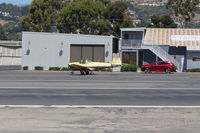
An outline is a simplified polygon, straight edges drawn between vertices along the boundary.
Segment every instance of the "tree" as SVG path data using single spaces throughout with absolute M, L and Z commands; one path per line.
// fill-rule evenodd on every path
M 58 30 L 61 32 L 68 33 L 76 33 L 93 34 L 98 31 L 95 30 L 95 29 L 97 25 L 102 24 L 102 19 L 103 21 L 102 13 L 104 9 L 104 7 L 102 3 L 98 1 L 88 0 L 77 0 L 73 2 L 67 4 L 67 6 L 63 8 L 60 12 L 58 16 L 57 23 Z M 109 23 L 104 23 L 103 25 L 106 26 L 104 25 Z M 103 31 L 103 30 L 104 29 L 100 30 Z
M 155 16 L 154 14 L 151 18 L 151 20 L 152 24 L 150 26 L 158 28 L 160 27 L 160 23 L 161 19 L 160 21 L 160 16 Z
M 95 29 L 93 34 L 104 35 L 110 35 L 110 34 L 112 31 L 111 32 L 112 28 L 111 30 L 111 25 L 110 21 L 109 21 L 105 19 L 101 19 L 97 21 L 94 26 L 95 26 L 94 29 Z
M 168 0 L 167 5 L 167 7 L 171 8 L 173 10 L 177 20 L 180 24 L 180 27 L 186 27 L 187 22 L 191 21 L 191 19 L 195 16 L 195 12 L 197 8 L 197 5 L 199 5 L 199 0 Z
M 153 15 L 151 18 L 151 24 L 147 27 L 152 28 L 177 28 L 177 23 L 176 25 L 174 21 L 169 15 L 165 15 L 157 16 Z
M 64 0 L 34 0 L 30 6 L 30 15 L 22 17 L 22 26 L 24 30 L 28 31 L 47 32 L 58 31 L 62 33 L 74 33 L 91 34 L 108 35 L 112 34 L 115 35 L 119 35 L 119 31 L 120 27 L 133 27 L 132 21 L 129 18 L 127 14 L 127 6 L 125 2 L 112 2 L 112 3 L 108 0 L 76 0 L 72 2 L 64 2 Z M 52 30 L 52 26 L 54 26 L 55 30 Z
M 163 15 L 161 16 L 160 17 L 161 27 L 166 28 L 177 28 L 177 24 L 175 24 L 174 20 L 168 15 Z
M 115 2 L 109 3 L 104 12 L 104 14 L 105 18 L 111 22 L 113 26 L 113 33 L 114 35 L 118 35 L 119 37 L 120 29 L 120 28 L 125 27 L 123 28 L 128 27 L 133 27 L 133 22 L 129 18 L 127 13 L 127 9 L 128 7 L 127 3 L 120 1 Z
M 133 27 L 132 21 L 128 18 L 126 11 L 127 10 L 127 6 L 125 2 L 114 2 L 112 3 L 107 0 L 95 0 L 97 1 L 91 0 L 77 0 L 75 1 L 70 3 L 69 2 L 67 6 L 62 9 L 58 16 L 59 16 L 57 20 L 57 26 L 60 32 L 69 33 L 77 33 L 92 34 L 111 35 L 109 34 L 115 35 L 119 35 L 119 28 L 124 26 L 129 27 Z
M 0 40 L 6 40 L 6 36 L 3 28 L 0 24 Z
M 33 0 L 33 2 L 31 3 L 29 11 L 30 11 L 30 14 L 27 16 L 22 17 L 22 26 L 24 30 L 29 31 L 33 31 L 44 32 L 53 31 L 52 28 L 55 27 L 56 23 L 56 21 L 57 13 L 58 13 L 60 9 L 62 4 L 62 0 Z

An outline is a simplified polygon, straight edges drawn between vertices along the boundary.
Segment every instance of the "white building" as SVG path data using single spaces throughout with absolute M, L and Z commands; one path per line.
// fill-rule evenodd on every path
M 117 39 L 112 36 L 87 35 L 77 34 L 44 33 L 38 32 L 23 32 L 22 43 L 22 66 L 28 66 L 29 70 L 33 70 L 35 66 L 42 66 L 46 71 L 51 67 L 68 67 L 69 62 L 79 61 L 82 59 L 89 59 L 93 61 L 107 62 L 111 62 L 114 57 L 121 57 L 123 63 L 133 64 L 139 66 L 139 67 L 148 63 L 160 60 L 170 61 L 174 63 L 177 67 L 179 71 L 183 71 L 187 69 L 200 68 L 200 60 L 194 60 L 196 57 L 200 59 L 200 29 L 175 29 L 153 28 L 121 28 L 121 40 L 119 44 Z
M 200 68 L 200 61 L 195 61 L 194 58 L 196 57 L 200 57 L 200 29 L 175 29 L 153 28 L 122 28 L 121 31 L 121 40 L 122 42 L 120 51 L 122 51 L 122 62 L 125 63 L 135 64 L 135 65 L 139 66 L 159 60 L 164 60 L 173 62 L 178 68 L 179 71 L 183 71 L 187 69 L 198 68 Z
M 28 66 L 29 70 L 33 70 L 35 66 L 40 66 L 44 68 L 44 70 L 48 70 L 50 66 L 51 67 L 68 67 L 68 63 L 71 62 L 79 61 L 82 59 L 89 59 L 93 61 L 107 62 L 111 62 L 114 55 L 116 55 L 112 53 L 118 53 L 118 40 L 112 36 L 87 35 L 77 34 L 70 34 L 52 33 L 30 32 L 23 32 L 22 37 L 22 67 L 24 66 Z

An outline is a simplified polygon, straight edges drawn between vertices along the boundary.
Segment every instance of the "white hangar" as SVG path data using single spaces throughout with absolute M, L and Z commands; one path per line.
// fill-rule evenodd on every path
M 45 71 L 46 70 L 47 70 L 51 67 L 68 67 L 68 63 L 71 62 L 79 61 L 82 59 L 88 59 L 94 61 L 107 62 L 111 62 L 114 55 L 115 56 L 119 56 L 118 51 L 118 39 L 113 36 L 88 35 L 80 34 L 73 34 L 53 33 L 31 32 L 23 32 L 22 39 L 22 67 L 24 66 L 28 66 L 29 70 L 34 70 L 34 67 L 39 66 L 43 67 Z

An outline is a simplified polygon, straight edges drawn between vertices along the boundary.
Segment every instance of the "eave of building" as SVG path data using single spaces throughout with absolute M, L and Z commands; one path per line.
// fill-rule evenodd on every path
M 55 33 L 41 32 L 27 32 L 23 31 L 22 34 L 34 34 L 38 33 L 36 34 L 47 35 L 53 35 L 66 36 L 70 36 L 68 37 L 73 36 L 77 36 L 90 37 L 94 37 L 99 38 L 97 37 L 103 38 L 101 37 L 108 38 L 115 38 L 115 36 L 111 35 L 110 36 L 102 35 L 97 35 L 83 34 L 77 34 L 63 33 Z
M 0 40 L 0 46 L 11 47 L 21 47 L 22 46 L 22 42 L 20 41 L 4 41 Z
M 145 28 L 122 28 L 119 30 L 124 31 L 145 31 L 147 29 Z

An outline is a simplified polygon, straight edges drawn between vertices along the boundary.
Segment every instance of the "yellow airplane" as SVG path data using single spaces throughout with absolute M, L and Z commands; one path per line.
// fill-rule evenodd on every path
M 73 62 L 68 64 L 70 69 L 72 70 L 72 75 L 74 72 L 75 71 L 80 71 L 81 75 L 86 75 L 93 74 L 93 71 L 96 70 L 101 70 L 107 68 L 111 68 L 119 66 L 121 66 L 121 60 L 118 58 L 114 59 L 113 59 L 112 63 L 97 62 L 93 62 L 89 60 L 82 60 L 79 62 Z

